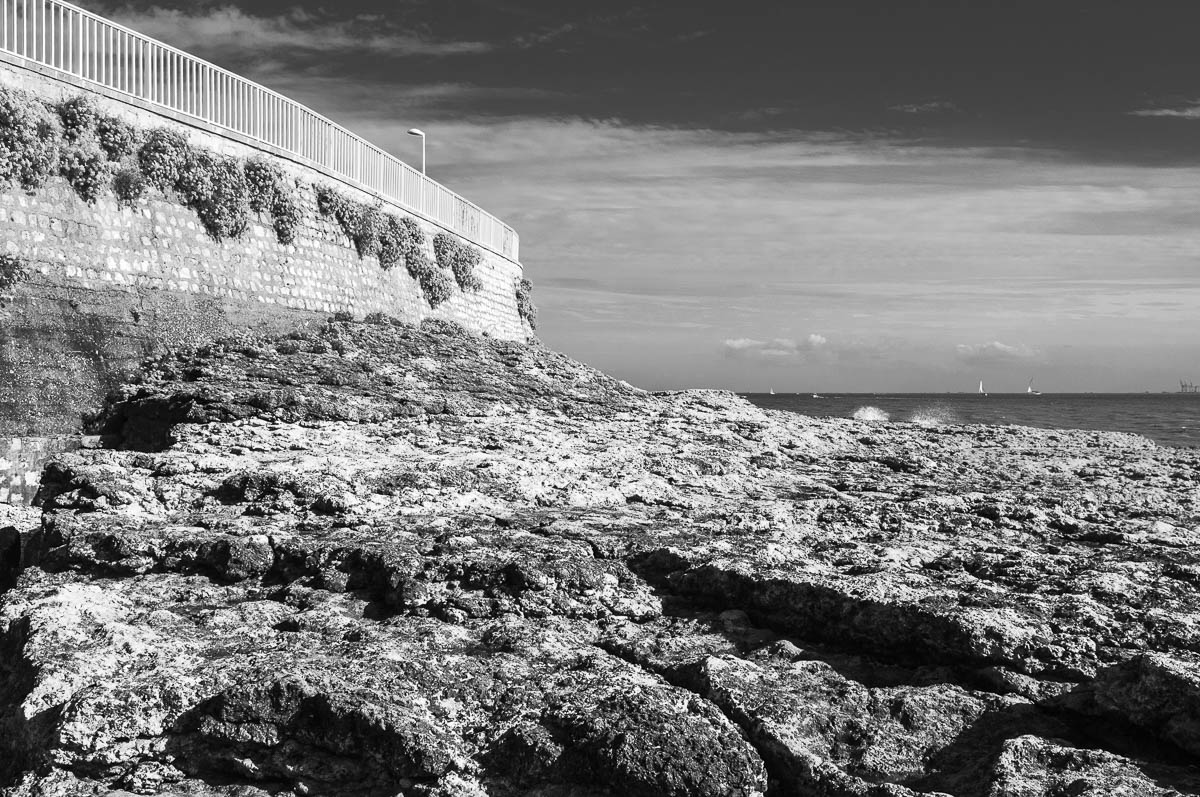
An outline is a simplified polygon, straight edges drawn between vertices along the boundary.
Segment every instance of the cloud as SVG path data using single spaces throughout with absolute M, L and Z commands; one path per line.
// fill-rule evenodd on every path
M 934 100 L 920 103 L 901 104 L 889 106 L 888 110 L 912 114 L 941 113 L 957 113 L 961 110 L 956 104 L 951 101 L 945 100 Z
M 1014 364 L 1041 360 L 1041 352 L 1024 344 L 1011 345 L 996 341 L 986 343 L 972 344 L 958 344 L 955 348 L 955 353 L 958 360 L 971 365 L 993 365 Z
M 570 22 L 545 30 L 521 35 L 517 37 L 514 42 L 517 47 L 524 49 L 548 44 L 578 31 L 580 27 L 579 23 Z
M 1191 119 L 1200 119 L 1200 100 L 1196 100 L 1174 107 L 1166 107 L 1148 108 L 1129 111 L 1128 115 L 1143 117 L 1165 117 Z
M 490 51 L 493 45 L 478 41 L 447 41 L 394 29 L 382 16 L 362 14 L 348 19 L 336 20 L 321 13 L 295 7 L 278 16 L 256 16 L 231 5 L 183 10 L 156 6 L 142 9 L 130 6 L 114 7 L 104 10 L 106 16 L 139 32 L 187 51 L 208 57 L 220 55 L 264 57 L 274 53 L 290 55 L 297 53 L 350 53 L 397 57 L 412 56 L 442 57 L 480 54 Z
M 747 338 L 728 339 L 724 341 L 724 349 L 727 357 L 764 361 L 773 361 L 802 359 L 808 354 L 826 349 L 828 341 L 825 337 L 814 333 L 799 341 L 788 338 L 776 338 L 768 340 L 762 340 Z

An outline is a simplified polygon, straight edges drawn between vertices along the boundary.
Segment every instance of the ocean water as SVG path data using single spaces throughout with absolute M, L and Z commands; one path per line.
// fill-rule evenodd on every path
M 1163 445 L 1200 449 L 1200 394 L 1157 393 L 1153 394 L 1045 394 L 1037 396 L 1023 394 L 835 394 L 751 394 L 741 394 L 758 406 L 819 417 L 857 417 L 866 420 L 916 422 L 930 425 L 951 424 L 988 424 L 1130 432 L 1144 435 Z

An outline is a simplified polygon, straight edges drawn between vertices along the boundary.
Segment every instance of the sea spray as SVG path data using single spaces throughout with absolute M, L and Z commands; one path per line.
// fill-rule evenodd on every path
M 855 410 L 851 417 L 857 420 L 875 422 L 885 422 L 889 420 L 889 416 L 887 412 L 875 406 L 862 406 Z
M 957 415 L 951 410 L 944 406 L 935 406 L 931 407 L 921 407 L 913 411 L 909 418 L 910 422 L 921 426 L 932 427 L 955 424 L 959 422 Z

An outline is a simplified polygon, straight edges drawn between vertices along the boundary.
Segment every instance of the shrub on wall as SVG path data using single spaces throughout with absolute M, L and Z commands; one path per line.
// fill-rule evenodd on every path
M 360 257 L 379 256 L 381 249 L 381 238 L 385 230 L 386 218 L 381 206 L 377 205 L 359 206 L 356 225 L 352 237 Z
M 408 274 L 417 280 L 431 308 L 435 308 L 450 298 L 453 292 L 453 282 L 449 275 L 428 258 L 424 251 L 417 251 L 405 261 Z
M 150 184 L 163 191 L 173 188 L 180 177 L 180 172 L 188 158 L 190 147 L 184 135 L 173 130 L 162 128 L 155 128 L 148 132 L 145 141 L 138 151 L 138 161 L 142 172 Z
M 271 209 L 273 227 L 278 241 L 283 244 L 292 244 L 295 240 L 303 217 L 301 208 L 295 190 L 281 186 L 276 193 Z
M 417 255 L 422 255 L 427 241 L 419 224 L 411 217 L 402 217 L 383 212 L 382 205 L 367 205 L 355 202 L 329 186 L 317 186 L 318 211 L 325 217 L 335 219 L 343 231 L 355 246 L 360 257 L 377 256 L 383 268 L 390 269 L 403 262 L 411 268 Z
M 29 270 L 27 265 L 23 259 L 13 254 L 5 253 L 0 255 L 0 291 L 8 291 L 27 276 Z
M 317 185 L 316 194 L 318 210 L 322 216 L 338 219 L 340 214 L 341 207 L 349 202 L 348 198 L 327 185 Z
M 52 115 L 42 103 L 28 93 L 0 86 L 0 175 L 8 182 L 17 181 L 25 190 L 34 190 L 57 171 L 60 135 L 60 124 L 56 116 Z
M 390 269 L 401 263 L 407 264 L 410 258 L 423 251 L 426 243 L 424 232 L 416 221 L 410 217 L 398 217 L 388 213 L 385 222 L 385 227 L 381 236 L 379 258 L 381 266 L 386 269 Z
M 62 101 L 55 108 L 61 121 L 63 136 L 68 142 L 76 141 L 89 135 L 93 132 L 99 115 L 94 102 L 89 95 L 78 95 Z
M 115 162 L 120 161 L 134 154 L 138 145 L 138 131 L 129 123 L 118 117 L 102 114 L 97 118 L 95 126 L 96 135 L 100 146 L 110 160 Z
M 376 255 L 384 269 L 390 269 L 403 262 L 410 276 L 418 282 L 426 299 L 432 308 L 436 308 L 453 295 L 454 281 L 442 264 L 461 261 L 454 271 L 456 277 L 462 273 L 458 283 L 483 287 L 473 272 L 481 256 L 479 252 L 444 234 L 435 239 L 435 248 L 439 246 L 436 240 L 445 237 L 436 263 L 425 252 L 426 236 L 415 219 L 384 213 L 381 206 L 357 203 L 329 186 L 317 186 L 317 208 L 323 216 L 337 220 L 343 231 L 354 244 L 361 257 Z
M 482 260 L 482 253 L 476 248 L 460 240 L 455 236 L 443 231 L 434 236 L 433 244 L 436 258 L 439 265 L 453 273 L 461 290 L 474 292 L 480 290 L 483 285 L 475 270 Z
M 317 190 L 318 208 L 323 215 L 334 218 L 355 247 L 361 257 L 379 255 L 381 248 L 381 237 L 385 231 L 385 220 L 380 206 L 370 206 L 355 202 L 334 189 L 320 185 Z
M 137 168 L 130 166 L 122 166 L 115 174 L 113 178 L 113 189 L 119 204 L 132 208 L 144 195 L 146 187 L 146 179 Z
M 193 148 L 188 144 L 183 153 L 183 160 L 177 171 L 177 175 L 171 186 L 185 205 L 194 208 L 208 204 L 212 198 L 215 190 L 214 183 L 216 159 L 212 153 L 203 149 Z
M 79 197 L 89 204 L 94 203 L 108 182 L 111 166 L 106 155 L 95 140 L 90 138 L 80 138 L 73 144 L 65 148 L 59 160 L 59 173 L 68 181 Z
M 248 190 L 249 205 L 251 210 L 257 213 L 267 213 L 271 211 L 276 199 L 276 195 L 283 180 L 282 171 L 263 156 L 254 156 L 245 162 L 244 169 Z
M 516 298 L 517 308 L 519 316 L 527 322 L 533 330 L 537 328 L 537 309 L 532 300 L 532 283 L 527 279 L 521 279 L 516 286 Z
M 211 193 L 205 200 L 197 202 L 193 206 L 209 234 L 218 240 L 230 237 L 238 237 L 247 229 L 249 222 L 249 193 L 246 179 L 241 165 L 235 158 L 221 157 L 212 160 L 211 172 L 208 182 L 211 187 Z
M 254 156 L 243 163 L 249 209 L 258 214 L 270 214 L 277 239 L 280 243 L 289 244 L 294 243 L 302 217 L 302 213 L 294 185 L 280 168 L 263 156 Z

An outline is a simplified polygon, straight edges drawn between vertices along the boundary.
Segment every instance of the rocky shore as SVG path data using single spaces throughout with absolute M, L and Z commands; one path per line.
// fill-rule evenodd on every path
M 291 337 L 234 341 L 148 363 L 140 381 L 115 393 L 87 449 L 63 455 L 44 472 L 38 509 L 0 508 L 0 795 L 96 794 L 473 796 L 750 795 L 1033 797 L 1200 794 L 1200 452 L 1163 448 L 1135 435 L 1003 427 L 882 424 L 763 411 L 726 392 L 646 393 L 541 347 L 477 337 L 442 322 L 412 326 L 341 322 Z

